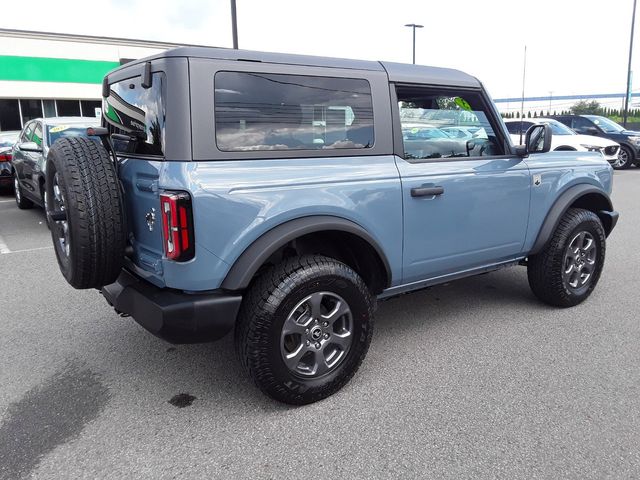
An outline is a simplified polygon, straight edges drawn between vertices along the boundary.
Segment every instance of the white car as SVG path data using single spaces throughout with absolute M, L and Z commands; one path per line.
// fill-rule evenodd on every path
M 549 125 L 552 130 L 552 135 L 551 150 L 558 151 L 599 151 L 609 163 L 613 164 L 618 161 L 619 144 L 605 138 L 594 136 L 578 134 L 557 120 L 540 117 L 542 118 L 511 119 L 505 120 L 506 126 L 515 145 L 521 144 L 520 135 L 522 131 L 522 137 L 531 126 L 544 123 Z

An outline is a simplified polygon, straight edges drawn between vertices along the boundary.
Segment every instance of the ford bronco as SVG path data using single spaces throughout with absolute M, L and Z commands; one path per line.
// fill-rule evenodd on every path
M 323 399 L 340 389 L 355 374 L 371 343 L 376 300 L 508 266 L 526 265 L 530 287 L 542 302 L 566 308 L 584 301 L 596 286 L 605 262 L 605 241 L 619 217 L 610 200 L 613 170 L 598 152 L 548 152 L 552 134 L 547 124 L 528 129 L 524 145 L 514 146 L 489 95 L 476 78 L 456 70 L 413 65 L 188 47 L 129 63 L 109 73 L 103 81 L 103 126 L 88 129 L 103 141 L 64 137 L 52 146 L 46 163 L 47 213 L 59 266 L 68 283 L 77 288 L 98 288 L 118 313 L 131 316 L 153 334 L 175 343 L 213 341 L 234 330 L 236 350 L 244 368 L 263 392 L 284 403 L 303 404 Z

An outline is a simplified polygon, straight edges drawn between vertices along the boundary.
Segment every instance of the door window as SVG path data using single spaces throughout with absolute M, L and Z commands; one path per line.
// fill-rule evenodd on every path
M 36 143 L 37 145 L 42 146 L 42 125 L 40 122 L 36 122 L 32 135 L 32 141 Z
M 578 133 L 582 133 L 586 131 L 589 127 L 594 127 L 593 123 L 589 120 L 583 117 L 578 117 L 578 116 L 572 118 L 572 128 Z
M 489 120 L 490 116 L 481 97 L 480 93 L 472 92 L 409 87 L 397 87 L 397 93 L 404 154 L 404 159 L 440 159 L 503 155 L 504 150 L 496 135 L 496 130 Z M 450 132 L 452 127 L 458 127 L 470 133 L 463 137 Z
M 31 138 L 34 129 L 34 125 L 33 123 L 29 123 L 25 128 L 20 138 L 20 142 L 22 143 L 32 141 Z

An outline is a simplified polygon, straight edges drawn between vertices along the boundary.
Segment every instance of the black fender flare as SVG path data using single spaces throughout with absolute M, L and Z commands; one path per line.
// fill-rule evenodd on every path
M 391 280 L 391 269 L 387 258 L 379 244 L 364 228 L 352 221 L 339 217 L 324 215 L 303 217 L 285 222 L 273 228 L 262 235 L 244 250 L 234 263 L 221 284 L 221 288 L 232 291 L 241 290 L 247 288 L 254 275 L 269 257 L 281 247 L 290 241 L 310 233 L 324 231 L 340 231 L 356 235 L 373 247 L 381 260 L 387 275 L 387 288 Z
M 609 195 L 601 189 L 593 185 L 587 184 L 579 184 L 571 187 L 561 194 L 550 209 L 540 229 L 535 242 L 529 253 L 531 255 L 538 253 L 543 249 L 551 238 L 561 218 L 571 206 L 573 204 L 582 197 L 589 194 L 596 194 L 604 200 L 605 208 L 601 208 L 596 212 L 601 219 L 606 216 L 615 214 L 615 220 L 617 220 L 617 213 L 613 211 L 613 206 Z M 615 225 L 614 220 L 609 229 L 605 226 L 608 235 Z

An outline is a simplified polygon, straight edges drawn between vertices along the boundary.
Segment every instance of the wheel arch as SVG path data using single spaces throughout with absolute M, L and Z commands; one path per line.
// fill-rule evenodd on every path
M 592 211 L 597 214 L 603 224 L 607 237 L 612 230 L 617 220 L 617 214 L 614 210 L 609 195 L 601 189 L 593 185 L 579 184 L 571 187 L 561 194 L 549 210 L 531 250 L 528 255 L 535 254 L 542 250 L 548 242 L 553 234 L 560 220 L 569 208 L 581 208 Z
M 364 228 L 352 221 L 339 217 L 319 215 L 304 217 L 288 221 L 273 228 L 262 235 L 246 248 L 233 264 L 222 283 L 221 288 L 233 291 L 242 290 L 248 287 L 254 277 L 269 260 L 281 253 L 286 256 L 288 247 L 296 250 L 296 254 L 317 253 L 337 257 L 356 271 L 375 294 L 390 286 L 392 275 L 388 260 L 378 242 Z
M 576 151 L 578 150 L 574 147 L 567 145 L 560 145 L 553 150 L 556 151 Z

